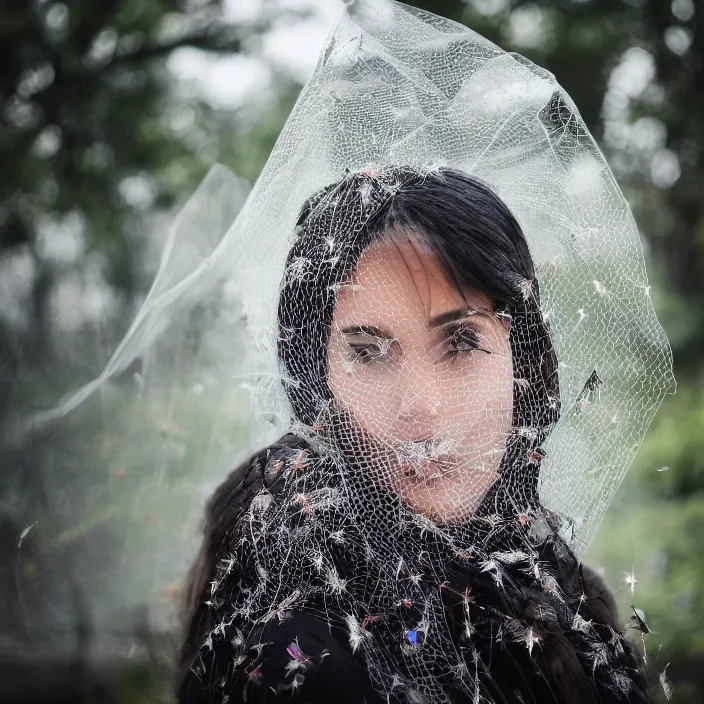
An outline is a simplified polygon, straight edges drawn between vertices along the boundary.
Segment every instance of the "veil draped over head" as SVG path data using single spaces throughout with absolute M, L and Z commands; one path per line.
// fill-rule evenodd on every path
M 290 623 L 294 612 L 309 611 L 344 629 L 353 653 L 363 653 L 374 690 L 402 701 L 503 701 L 491 685 L 496 663 L 539 659 L 567 642 L 586 673 L 617 701 L 636 701 L 630 676 L 635 662 L 613 622 L 588 623 L 583 574 L 577 566 L 665 393 L 674 389 L 669 346 L 653 310 L 637 228 L 629 207 L 572 101 L 550 73 L 453 22 L 397 3 L 361 0 L 347 4 L 264 169 L 236 217 L 227 207 L 229 176 L 218 166 L 196 195 L 201 213 L 227 212 L 233 220 L 205 255 L 194 258 L 192 270 L 172 272 L 173 258 L 163 259 L 158 296 L 149 298 L 108 372 L 123 370 L 154 338 L 155 323 L 174 325 L 197 300 L 226 286 L 244 321 L 250 346 L 246 379 L 265 438 L 296 433 L 258 455 L 215 494 L 209 512 L 227 515 L 208 535 L 212 573 L 193 638 L 200 640 L 186 665 L 202 685 L 242 672 L 243 687 L 256 686 L 268 667 L 264 652 L 274 626 Z M 334 321 L 343 300 L 350 310 L 393 314 L 405 295 L 386 282 L 366 309 L 363 294 L 381 280 L 371 247 L 387 265 L 395 255 L 382 245 L 396 235 L 422 253 L 425 240 L 454 289 L 484 293 L 491 306 L 467 305 L 473 328 L 469 361 L 443 362 L 409 384 L 420 393 L 436 384 L 442 398 L 436 435 L 405 431 L 401 422 L 385 435 L 384 419 L 401 417 L 416 396 L 396 392 L 416 347 L 403 341 L 405 317 L 384 341 L 367 329 L 343 332 Z M 440 500 L 432 487 L 454 481 L 452 471 L 490 477 L 470 512 L 446 522 L 424 507 Z M 501 417 L 502 406 L 487 401 L 500 359 L 510 359 L 510 420 L 499 444 L 488 440 L 483 429 Z M 239 334 L 225 309 L 202 362 L 239 373 L 228 342 Z M 292 636 L 289 666 L 279 685 L 286 691 L 300 688 L 315 659 Z M 193 217 L 184 219 L 173 234 L 178 247 L 214 237 Z M 474 205 L 467 212 L 435 218 L 433 209 L 453 188 Z M 437 232 L 470 232 L 461 262 Z M 468 328 L 452 333 L 453 354 L 466 351 Z M 333 352 L 338 337 L 353 353 L 340 362 Z M 483 448 L 473 454 L 460 446 L 470 436 Z M 505 686 L 530 701 L 520 680 Z M 495 229 L 496 241 L 476 239 Z M 507 330 L 507 349 L 502 353 L 501 330 Z M 481 221 L 487 211 L 501 220 Z

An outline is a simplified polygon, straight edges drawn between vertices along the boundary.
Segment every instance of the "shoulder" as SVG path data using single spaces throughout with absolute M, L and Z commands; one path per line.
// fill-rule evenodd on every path
M 199 556 L 196 561 L 196 568 L 207 583 L 212 580 L 215 567 L 219 559 L 231 552 L 243 519 L 251 509 L 257 497 L 263 494 L 280 491 L 285 477 L 306 461 L 309 451 L 307 443 L 296 435 L 287 434 L 271 445 L 256 453 L 230 473 L 215 491 L 207 504 L 205 514 L 204 536 Z M 202 583 L 198 596 L 202 597 Z
M 260 680 L 255 686 L 259 689 L 263 688 L 287 701 L 294 693 L 299 695 L 301 700 L 311 704 L 334 701 L 339 704 L 381 701 L 373 688 L 364 662 L 353 654 L 345 629 L 307 611 L 295 611 L 285 622 L 274 624 L 262 633 L 262 641 L 268 644 L 257 670 Z
M 212 701 L 215 686 L 221 689 L 221 694 L 231 701 L 245 701 L 249 704 L 276 704 L 282 702 L 304 702 L 308 704 L 326 704 L 333 701 L 337 704 L 380 704 L 382 700 L 372 687 L 365 664 L 353 654 L 345 630 L 308 611 L 291 612 L 283 621 L 275 619 L 256 631 L 256 637 L 248 639 L 246 659 L 235 658 L 227 641 L 215 642 L 181 686 L 179 693 L 179 704 L 198 704 Z
M 297 435 L 288 434 L 281 437 L 278 441 L 255 453 L 231 472 L 216 490 L 208 505 L 209 512 L 216 512 L 222 508 L 224 503 L 229 503 L 238 494 L 246 493 L 249 488 L 259 489 L 263 486 L 270 484 L 272 479 L 278 475 L 277 468 L 294 460 L 302 454 L 310 454 L 310 449 L 308 443 Z
M 179 661 L 179 672 L 182 677 L 192 663 L 201 647 L 205 635 L 213 626 L 212 622 L 215 617 L 207 603 L 211 596 L 212 584 L 217 578 L 221 561 L 232 553 L 238 539 L 246 515 L 256 497 L 276 481 L 278 468 L 290 465 L 307 446 L 303 440 L 293 435 L 285 435 L 275 443 L 254 454 L 230 473 L 215 491 L 207 503 L 201 546 L 189 572 L 184 590 L 184 634 Z M 240 566 L 230 574 L 230 582 L 236 583 Z
M 561 536 L 564 521 L 558 514 L 542 506 L 540 511 L 546 520 L 548 529 L 544 531 L 546 538 L 542 545 L 543 553 L 548 562 L 556 566 L 557 570 L 556 576 L 561 588 L 569 600 L 576 603 L 580 609 L 584 600 L 592 618 L 597 622 L 618 630 L 618 614 L 616 602 L 612 593 L 601 576 L 592 568 L 584 564 L 575 554 L 572 549 Z
M 290 468 L 296 461 L 303 462 L 310 451 L 306 441 L 295 435 L 287 434 L 271 445 L 256 453 L 232 471 L 216 490 L 208 503 L 206 513 L 206 528 L 220 529 L 223 537 L 228 527 L 238 520 L 249 507 L 254 497 L 265 488 L 272 488 L 279 477 L 286 475 L 286 469 Z

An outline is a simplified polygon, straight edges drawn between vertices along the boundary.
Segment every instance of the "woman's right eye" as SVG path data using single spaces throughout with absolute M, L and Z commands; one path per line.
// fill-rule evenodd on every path
M 349 346 L 352 352 L 352 361 L 365 364 L 381 358 L 385 356 L 378 344 L 350 344 Z

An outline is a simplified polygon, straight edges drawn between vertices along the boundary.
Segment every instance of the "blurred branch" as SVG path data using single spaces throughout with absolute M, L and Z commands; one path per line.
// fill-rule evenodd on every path
M 165 56 L 179 48 L 186 47 L 191 47 L 214 53 L 238 53 L 242 50 L 243 42 L 240 31 L 229 25 L 217 23 L 205 30 L 186 34 L 171 41 L 155 45 L 141 47 L 131 52 L 116 56 L 105 68 L 129 62 L 138 62 Z
M 164 56 L 179 48 L 190 47 L 217 54 L 239 53 L 252 38 L 261 36 L 276 23 L 286 24 L 307 19 L 313 15 L 312 10 L 288 10 L 281 12 L 264 12 L 258 20 L 234 25 L 216 20 L 209 23 L 205 26 L 164 43 L 142 47 L 131 52 L 116 56 L 112 63 L 116 64 L 135 61 L 141 61 Z

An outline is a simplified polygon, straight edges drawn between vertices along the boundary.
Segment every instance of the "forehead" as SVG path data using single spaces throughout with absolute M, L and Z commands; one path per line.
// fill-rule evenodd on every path
M 450 310 L 466 308 L 487 310 L 493 307 L 490 298 L 483 293 L 470 289 L 459 290 L 451 280 L 426 241 L 420 236 L 413 233 L 399 232 L 373 243 L 362 254 L 349 286 L 342 287 L 338 295 L 336 313 L 340 315 L 357 312 L 389 313 L 414 311 L 430 318 Z

